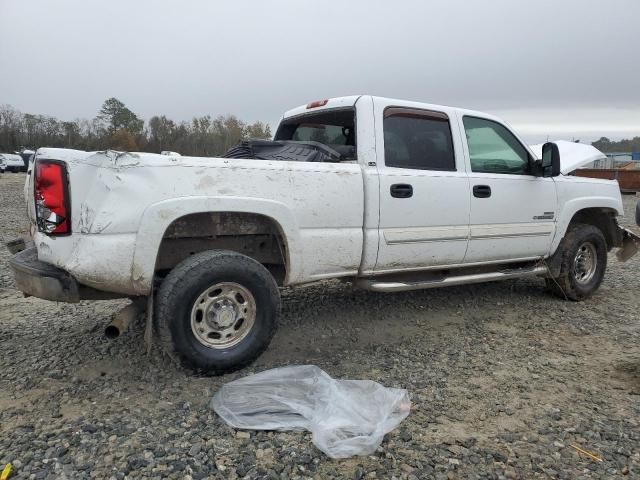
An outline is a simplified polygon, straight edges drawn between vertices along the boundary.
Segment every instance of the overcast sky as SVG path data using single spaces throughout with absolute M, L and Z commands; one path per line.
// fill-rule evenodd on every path
M 640 0 L 453 0 L 395 1 L 357 0 L 343 1 L 283 0 L 277 1 L 213 0 L 0 0 L 0 103 L 7 103 L 24 112 L 47 114 L 66 119 L 95 116 L 106 97 L 116 96 L 143 119 L 159 113 L 181 121 L 198 115 L 234 113 L 246 121 L 263 120 L 275 125 L 283 111 L 315 99 L 362 93 L 479 109 L 503 116 L 529 141 L 573 137 L 589 140 L 605 135 L 611 138 L 640 136 Z

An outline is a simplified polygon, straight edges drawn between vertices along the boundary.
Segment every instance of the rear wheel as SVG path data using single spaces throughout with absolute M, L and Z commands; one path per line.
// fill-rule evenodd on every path
M 604 236 L 598 228 L 591 225 L 577 224 L 570 228 L 560 246 L 561 262 L 559 276 L 546 279 L 547 286 L 554 295 L 576 301 L 585 299 L 592 295 L 599 287 L 603 279 L 607 262 L 607 248 Z
M 155 328 L 163 347 L 171 356 L 176 357 L 187 367 L 200 372 L 212 374 L 221 374 L 244 367 L 257 358 L 267 347 L 276 330 L 280 307 L 280 296 L 275 280 L 265 267 L 250 257 L 231 251 L 207 251 L 189 257 L 174 268 L 162 283 L 156 298 Z

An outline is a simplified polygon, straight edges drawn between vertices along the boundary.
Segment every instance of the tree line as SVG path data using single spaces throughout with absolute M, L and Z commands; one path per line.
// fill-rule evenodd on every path
M 612 141 L 606 137 L 602 137 L 598 140 L 592 143 L 593 146 L 604 153 L 619 152 L 640 152 L 640 136 L 637 136 L 631 139 L 625 139 L 618 141 Z
M 163 115 L 151 117 L 146 123 L 118 99 L 112 97 L 105 101 L 95 118 L 63 121 L 51 116 L 23 113 L 8 105 L 0 105 L 0 152 L 15 152 L 25 148 L 36 149 L 43 146 L 69 148 L 91 151 L 108 149 L 157 152 L 169 150 L 192 156 L 219 156 L 244 139 L 250 138 L 269 139 L 272 135 L 269 125 L 259 121 L 251 124 L 245 123 L 233 115 L 195 117 L 189 122 L 176 122 Z M 640 152 L 640 137 L 615 141 L 602 137 L 591 144 L 603 152 Z
M 42 147 L 56 147 L 95 151 L 109 149 L 128 151 L 137 151 L 160 152 L 164 150 L 175 151 L 183 155 L 198 156 L 212 156 L 221 155 L 243 139 L 252 138 L 268 139 L 272 136 L 269 125 L 259 121 L 249 124 L 242 121 L 233 115 L 213 117 L 209 115 L 194 118 L 189 122 L 184 121 L 176 122 L 163 115 L 151 117 L 146 123 L 133 112 L 122 102 L 115 98 L 109 98 L 103 104 L 96 117 L 92 119 L 78 119 L 71 121 L 63 121 L 51 116 L 23 113 L 8 105 L 0 105 L 0 152 L 11 152 Z

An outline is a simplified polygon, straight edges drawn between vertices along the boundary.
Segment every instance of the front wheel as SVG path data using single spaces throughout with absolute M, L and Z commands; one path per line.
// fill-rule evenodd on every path
M 222 374 L 244 367 L 257 358 L 268 346 L 276 330 L 280 307 L 279 291 L 273 277 L 263 265 L 249 257 L 232 251 L 206 251 L 191 256 L 176 266 L 163 281 L 156 298 L 155 328 L 162 346 L 171 356 L 176 357 L 187 367 L 200 372 L 212 374 Z
M 605 273 L 607 261 L 607 248 L 605 239 L 600 229 L 591 225 L 577 224 L 571 227 L 559 247 L 561 256 L 560 272 L 558 276 L 546 279 L 547 286 L 553 294 L 561 298 L 567 298 L 571 300 L 578 301 L 588 298 L 599 288 Z

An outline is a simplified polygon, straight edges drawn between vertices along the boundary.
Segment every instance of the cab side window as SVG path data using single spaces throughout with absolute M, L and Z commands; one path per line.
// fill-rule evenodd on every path
M 464 116 L 463 121 L 470 158 L 471 170 L 475 172 L 511 174 L 531 174 L 530 156 L 525 148 L 507 128 L 500 124 L 491 120 L 468 116 Z
M 415 109 L 397 108 L 392 107 L 386 109 L 384 113 L 384 139 L 385 165 L 389 167 L 428 170 L 455 171 L 455 158 L 451 131 L 448 118 L 444 113 L 424 111 Z

